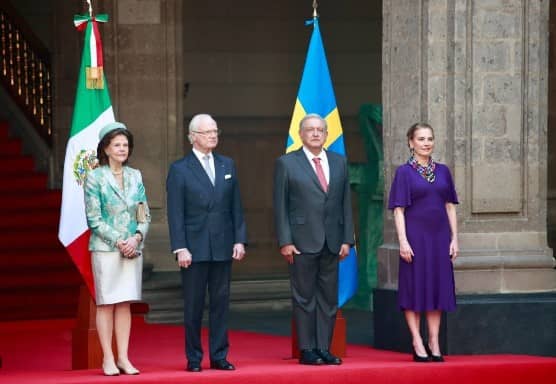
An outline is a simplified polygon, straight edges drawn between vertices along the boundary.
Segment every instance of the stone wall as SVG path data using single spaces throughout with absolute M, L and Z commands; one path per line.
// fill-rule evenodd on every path
M 548 242 L 550 247 L 556 247 L 556 2 L 550 2 L 549 44 L 549 53 L 548 102 L 548 158 L 547 162 L 548 168 L 548 176 L 547 181 L 548 185 L 547 202 L 547 220 Z

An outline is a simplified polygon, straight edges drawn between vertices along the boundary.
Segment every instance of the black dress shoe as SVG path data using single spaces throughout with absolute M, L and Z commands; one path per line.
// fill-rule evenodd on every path
M 224 370 L 230 370 L 228 371 L 235 370 L 235 369 L 234 365 L 229 362 L 225 359 L 215 361 L 211 361 L 210 365 L 211 369 Z
M 444 359 L 442 355 L 436 355 L 432 354 L 432 352 L 428 344 L 424 344 L 426 345 L 424 346 L 428 355 L 430 356 L 430 360 L 433 362 L 444 362 Z
M 196 362 L 188 362 L 186 369 L 186 371 L 193 372 L 201 372 L 202 370 L 200 363 Z
M 318 349 L 314 351 L 323 359 L 324 364 L 331 365 L 338 365 L 342 364 L 342 359 L 332 354 L 327 350 L 318 350 Z
M 314 350 L 302 350 L 300 354 L 299 364 L 312 365 L 323 365 L 324 363 L 323 359 L 319 355 L 314 352 Z

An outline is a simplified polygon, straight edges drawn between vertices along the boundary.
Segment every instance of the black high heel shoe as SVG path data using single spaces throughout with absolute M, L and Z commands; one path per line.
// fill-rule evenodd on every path
M 444 362 L 444 359 L 442 355 L 436 355 L 432 354 L 432 352 L 428 344 L 428 343 L 424 345 L 424 346 L 427 353 L 430 357 L 430 361 L 435 362 Z
M 427 353 L 427 356 L 418 356 L 414 348 L 413 351 L 413 361 L 421 363 L 430 362 L 431 360 L 430 356 Z

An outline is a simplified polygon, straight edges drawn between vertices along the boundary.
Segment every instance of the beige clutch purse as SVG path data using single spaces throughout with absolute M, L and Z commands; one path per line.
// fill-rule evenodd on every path
M 146 223 L 147 221 L 146 206 L 143 202 L 139 202 L 137 205 L 136 212 L 136 221 L 139 223 Z

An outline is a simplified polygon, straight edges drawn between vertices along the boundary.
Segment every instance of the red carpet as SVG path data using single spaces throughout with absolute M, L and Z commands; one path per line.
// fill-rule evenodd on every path
M 233 372 L 222 372 L 208 369 L 206 358 L 203 364 L 204 372 L 196 374 L 184 371 L 183 330 L 181 326 L 144 324 L 140 319 L 134 322 L 130 351 L 133 362 L 143 372 L 138 376 L 103 377 L 100 369 L 76 371 L 71 371 L 71 328 L 74 324 L 66 319 L 22 322 L 0 322 L 0 354 L 3 360 L 3 366 L 0 370 L 0 383 L 116 383 L 221 383 L 240 384 L 261 383 L 268 384 L 291 383 L 313 384 L 338 383 L 398 383 L 402 384 L 415 383 L 485 383 L 494 384 L 530 383 L 539 384 L 556 382 L 556 358 L 515 355 L 449 356 L 445 364 L 421 363 L 412 363 L 408 354 L 376 350 L 365 346 L 348 345 L 348 355 L 341 366 L 302 366 L 288 357 L 290 352 L 290 341 L 288 337 L 275 336 L 235 331 L 230 334 L 231 347 L 229 358 L 236 366 L 237 370 Z
M 60 191 L 47 190 L 47 175 L 36 171 L 33 158 L 22 154 L 22 144 L 20 140 L 9 135 L 9 128 L 7 123 L 0 121 L 0 177 L 3 181 L 0 186 L 0 247 L 0 321 L 41 319 L 71 317 L 76 313 L 79 286 L 81 281 L 76 269 L 57 237 L 61 197 Z

